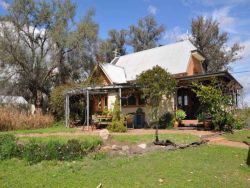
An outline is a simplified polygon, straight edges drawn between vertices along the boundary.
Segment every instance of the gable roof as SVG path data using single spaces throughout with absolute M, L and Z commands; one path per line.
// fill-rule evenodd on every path
M 186 73 L 190 61 L 189 61 L 192 54 L 194 55 L 198 53 L 199 56 L 203 58 L 197 51 L 197 48 L 188 40 L 183 41 L 167 45 L 146 50 L 114 58 L 111 62 L 112 63 L 108 63 L 98 64 L 112 84 L 115 83 L 122 84 L 120 83 L 125 83 L 136 80 L 136 76 L 143 72 L 152 68 L 157 65 L 165 69 L 172 74 Z
M 110 81 L 112 83 L 116 83 L 120 84 L 121 83 L 125 83 L 127 82 L 126 78 L 126 74 L 124 68 L 119 66 L 114 65 L 109 63 L 102 63 L 104 64 L 99 64 L 101 68 L 107 77 Z

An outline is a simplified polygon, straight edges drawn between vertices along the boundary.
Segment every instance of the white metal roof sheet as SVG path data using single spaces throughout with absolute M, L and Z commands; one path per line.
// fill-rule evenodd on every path
M 101 67 L 108 78 L 114 83 L 126 83 L 127 79 L 126 81 L 126 75 L 123 67 L 117 66 L 112 64 L 106 63 L 102 63 L 104 64 L 100 64 Z
M 179 42 L 159 47 L 130 54 L 119 57 L 119 59 L 113 62 L 116 66 L 123 67 L 125 71 L 126 81 L 130 81 L 135 80 L 137 75 L 157 65 L 161 66 L 163 68 L 168 70 L 172 74 L 174 74 L 186 72 L 188 65 L 190 56 L 192 51 L 198 49 L 188 40 Z M 115 71 L 109 70 L 108 75 L 114 79 L 118 79 L 120 83 L 125 79 L 124 75 L 121 75 L 123 71 Z

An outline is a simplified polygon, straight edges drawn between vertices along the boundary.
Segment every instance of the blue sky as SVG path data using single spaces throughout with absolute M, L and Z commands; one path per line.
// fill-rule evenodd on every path
M 96 12 L 95 21 L 99 23 L 100 28 L 99 33 L 102 38 L 106 38 L 107 34 L 110 29 L 120 29 L 124 28 L 127 29 L 129 25 L 136 23 L 138 19 L 150 14 L 154 15 L 159 23 L 165 25 L 166 31 L 161 41 L 161 44 L 167 44 L 184 37 L 190 32 L 190 25 L 192 18 L 202 15 L 216 19 L 220 22 L 220 26 L 222 30 L 228 32 L 230 35 L 229 45 L 235 42 L 239 42 L 245 47 L 241 54 L 243 58 L 232 65 L 232 72 L 250 71 L 250 0 L 71 0 L 78 6 L 77 10 L 76 19 L 80 19 L 85 14 L 87 9 L 91 8 L 95 8 Z M 250 105 L 250 72 L 246 73 L 233 73 L 234 76 L 241 82 L 245 89 L 245 100 Z M 6 1 L 0 0 L 0 14 L 3 14 L 6 8 Z

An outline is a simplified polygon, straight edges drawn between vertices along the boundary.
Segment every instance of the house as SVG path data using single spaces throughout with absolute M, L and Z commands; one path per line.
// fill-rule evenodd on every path
M 91 76 L 93 82 L 93 86 L 69 91 L 66 94 L 66 124 L 68 127 L 69 113 L 69 97 L 73 95 L 82 94 L 86 95 L 87 123 L 89 126 L 89 117 L 96 112 L 101 111 L 106 107 L 111 110 L 118 95 L 119 97 L 121 106 L 120 107 L 123 114 L 134 113 L 139 107 L 145 110 L 145 102 L 142 96 L 141 90 L 135 81 L 137 76 L 144 71 L 148 70 L 157 65 L 165 69 L 172 74 L 177 81 L 178 85 L 176 94 L 166 107 L 169 110 L 183 109 L 187 115 L 187 119 L 196 119 L 200 104 L 195 94 L 192 90 L 191 86 L 193 81 L 209 82 L 212 78 L 216 78 L 225 88 L 225 90 L 231 94 L 237 106 L 237 97 L 242 87 L 240 83 L 227 71 L 208 74 L 204 72 L 202 64 L 205 59 L 201 53 L 197 49 L 189 40 L 179 42 L 163 46 L 126 55 L 114 58 L 110 63 L 97 64 Z

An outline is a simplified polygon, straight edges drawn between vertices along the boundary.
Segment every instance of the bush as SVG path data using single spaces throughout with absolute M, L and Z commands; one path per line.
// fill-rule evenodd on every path
M 50 109 L 53 114 L 57 120 L 61 120 L 64 116 L 64 104 L 65 98 L 64 94 L 67 90 L 72 89 L 73 86 L 71 85 L 61 85 L 54 88 L 51 93 L 50 102 Z
M 186 114 L 185 111 L 184 111 L 180 109 L 176 111 L 175 114 L 175 119 L 178 121 L 182 120 L 186 118 Z
M 18 130 L 23 129 L 31 129 L 44 128 L 51 127 L 54 121 L 54 120 L 53 116 L 49 115 L 36 114 L 34 115 L 29 115 L 26 113 L 21 112 L 13 108 L 0 108 L 0 115 L 1 113 L 0 120 L 0 131 Z
M 57 140 L 53 140 L 46 143 L 32 139 L 27 143 L 23 145 L 17 145 L 16 138 L 12 135 L 8 134 L 0 135 L 0 160 L 7 159 L 14 157 L 18 157 L 22 158 L 26 160 L 31 164 L 37 163 L 43 160 L 66 160 L 68 161 L 82 158 L 95 149 L 98 145 L 102 144 L 100 140 L 93 141 L 88 141 L 88 140 L 80 142 L 79 140 L 74 139 L 70 140 L 66 143 L 61 143 Z
M 44 143 L 38 142 L 34 140 L 32 140 L 25 144 L 24 148 L 23 155 L 22 157 L 28 161 L 31 164 L 37 163 L 41 161 L 46 159 L 46 145 Z
M 112 121 L 111 124 L 108 125 L 107 128 L 109 131 L 114 132 L 126 132 L 127 130 L 128 129 L 124 126 L 124 122 L 122 121 Z
M 16 143 L 16 137 L 15 139 L 14 135 L 8 134 L 4 134 L 0 135 L 0 160 L 7 159 L 9 159 L 13 157 L 17 157 L 19 155 L 19 151 Z
M 164 114 L 159 120 L 159 127 L 160 129 L 164 129 L 168 127 L 173 127 L 173 121 L 174 117 L 172 113 L 168 112 Z

